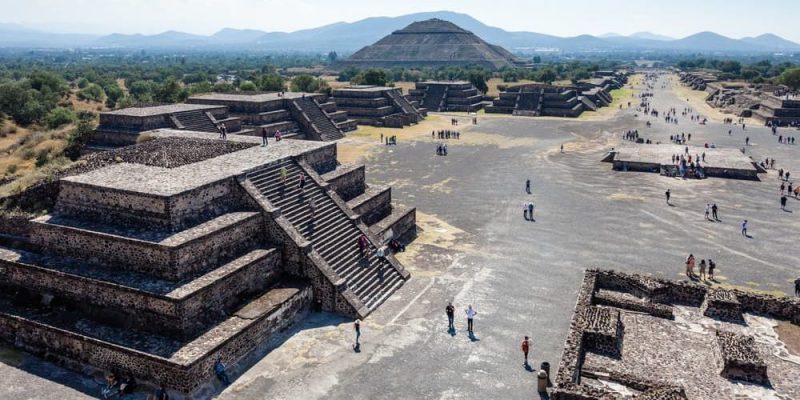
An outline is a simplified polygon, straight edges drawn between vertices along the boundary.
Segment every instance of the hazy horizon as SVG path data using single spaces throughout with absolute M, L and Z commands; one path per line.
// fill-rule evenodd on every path
M 82 33 L 100 35 L 115 33 L 131 33 L 154 34 L 171 30 L 208 35 L 227 28 L 290 32 L 340 22 L 352 22 L 371 17 L 391 17 L 420 12 L 449 11 L 468 14 L 486 24 L 510 31 L 528 31 L 560 36 L 593 35 L 597 36 L 611 32 L 624 35 L 643 31 L 679 38 L 703 31 L 711 31 L 734 38 L 771 33 L 800 43 L 800 30 L 792 18 L 800 13 L 800 2 L 787 4 L 779 0 L 763 0 L 754 8 L 752 2 L 712 0 L 701 2 L 685 0 L 670 1 L 666 8 L 660 3 L 623 0 L 596 1 L 576 0 L 568 4 L 539 1 L 499 0 L 486 7 L 486 3 L 472 0 L 392 1 L 343 0 L 335 1 L 308 0 L 304 1 L 243 0 L 218 1 L 214 0 L 73 0 L 66 2 L 39 0 L 16 1 L 0 0 L 0 5 L 11 11 L 0 17 L 0 22 L 17 24 L 36 29 L 62 33 Z

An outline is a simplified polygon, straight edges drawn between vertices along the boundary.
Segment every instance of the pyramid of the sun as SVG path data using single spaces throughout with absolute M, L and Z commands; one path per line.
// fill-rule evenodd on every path
M 463 29 L 450 22 L 438 19 L 431 19 L 424 21 L 417 21 L 400 30 L 396 31 L 373 44 L 363 48 L 351 56 L 346 63 L 351 65 L 385 67 L 431 67 L 460 65 L 464 66 L 473 65 L 496 69 L 506 66 L 518 65 L 522 62 L 508 51 L 500 46 L 489 44 L 471 32 Z

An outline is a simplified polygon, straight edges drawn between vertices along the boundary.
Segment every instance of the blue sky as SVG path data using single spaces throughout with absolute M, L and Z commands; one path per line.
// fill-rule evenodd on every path
M 585 33 L 597 35 L 609 32 L 628 34 L 639 31 L 647 31 L 675 37 L 682 37 L 701 31 L 713 31 L 736 38 L 770 32 L 800 43 L 800 24 L 791 20 L 800 14 L 800 0 L 674 0 L 664 1 L 642 0 L 558 0 L 554 1 L 520 0 L 223 0 L 0 0 L 3 11 L 0 21 L 62 32 L 106 34 L 115 32 L 152 34 L 171 29 L 202 34 L 210 34 L 224 27 L 249 28 L 270 31 L 293 31 L 340 21 L 350 22 L 372 16 L 393 16 L 424 11 L 449 10 L 468 14 L 490 25 L 509 30 L 523 30 L 565 36 L 572 36 Z

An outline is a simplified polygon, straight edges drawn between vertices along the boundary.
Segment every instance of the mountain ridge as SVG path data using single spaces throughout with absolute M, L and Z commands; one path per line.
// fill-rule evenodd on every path
M 153 35 L 115 33 L 103 36 L 74 34 L 68 35 L 44 32 L 19 25 L 0 23 L 0 47 L 104 48 L 155 49 L 247 49 L 265 51 L 304 52 L 354 52 L 414 22 L 435 18 L 446 20 L 477 35 L 489 43 L 502 46 L 513 52 L 522 53 L 545 49 L 566 52 L 601 51 L 648 51 L 758 53 L 800 51 L 800 44 L 791 41 L 771 33 L 766 33 L 758 36 L 735 39 L 712 32 L 701 32 L 682 38 L 675 39 L 649 32 L 637 32 L 627 36 L 612 34 L 594 36 L 586 34 L 569 37 L 561 37 L 542 33 L 523 31 L 509 31 L 486 24 L 466 14 L 448 11 L 433 11 L 390 17 L 380 16 L 367 18 L 353 22 L 336 22 L 318 27 L 288 32 L 269 31 L 254 29 L 224 28 L 211 35 L 200 35 L 171 30 Z

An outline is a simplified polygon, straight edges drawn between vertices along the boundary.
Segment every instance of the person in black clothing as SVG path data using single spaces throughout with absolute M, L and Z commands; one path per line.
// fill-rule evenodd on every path
M 718 208 L 716 204 L 714 203 L 712 206 L 712 216 L 715 221 L 719 221 L 717 211 L 718 213 Z
M 267 147 L 268 143 L 267 137 L 268 137 L 267 131 L 266 128 L 262 128 L 261 132 L 262 140 L 262 147 Z
M 714 280 L 714 273 L 716 266 L 716 265 L 710 258 L 708 261 L 708 279 L 710 280 Z
M 153 397 L 156 400 L 169 400 L 169 397 L 167 391 L 164 387 L 162 383 L 157 390 L 155 390 Z
M 668 205 L 669 203 L 671 194 L 670 189 L 667 189 L 666 193 L 665 191 L 666 201 Z
M 446 313 L 448 320 L 448 330 L 452 331 L 455 329 L 454 326 L 454 311 L 455 311 L 454 307 L 451 302 L 449 302 L 446 308 Z
M 800 278 L 799 278 L 795 280 L 795 296 L 800 297 Z

